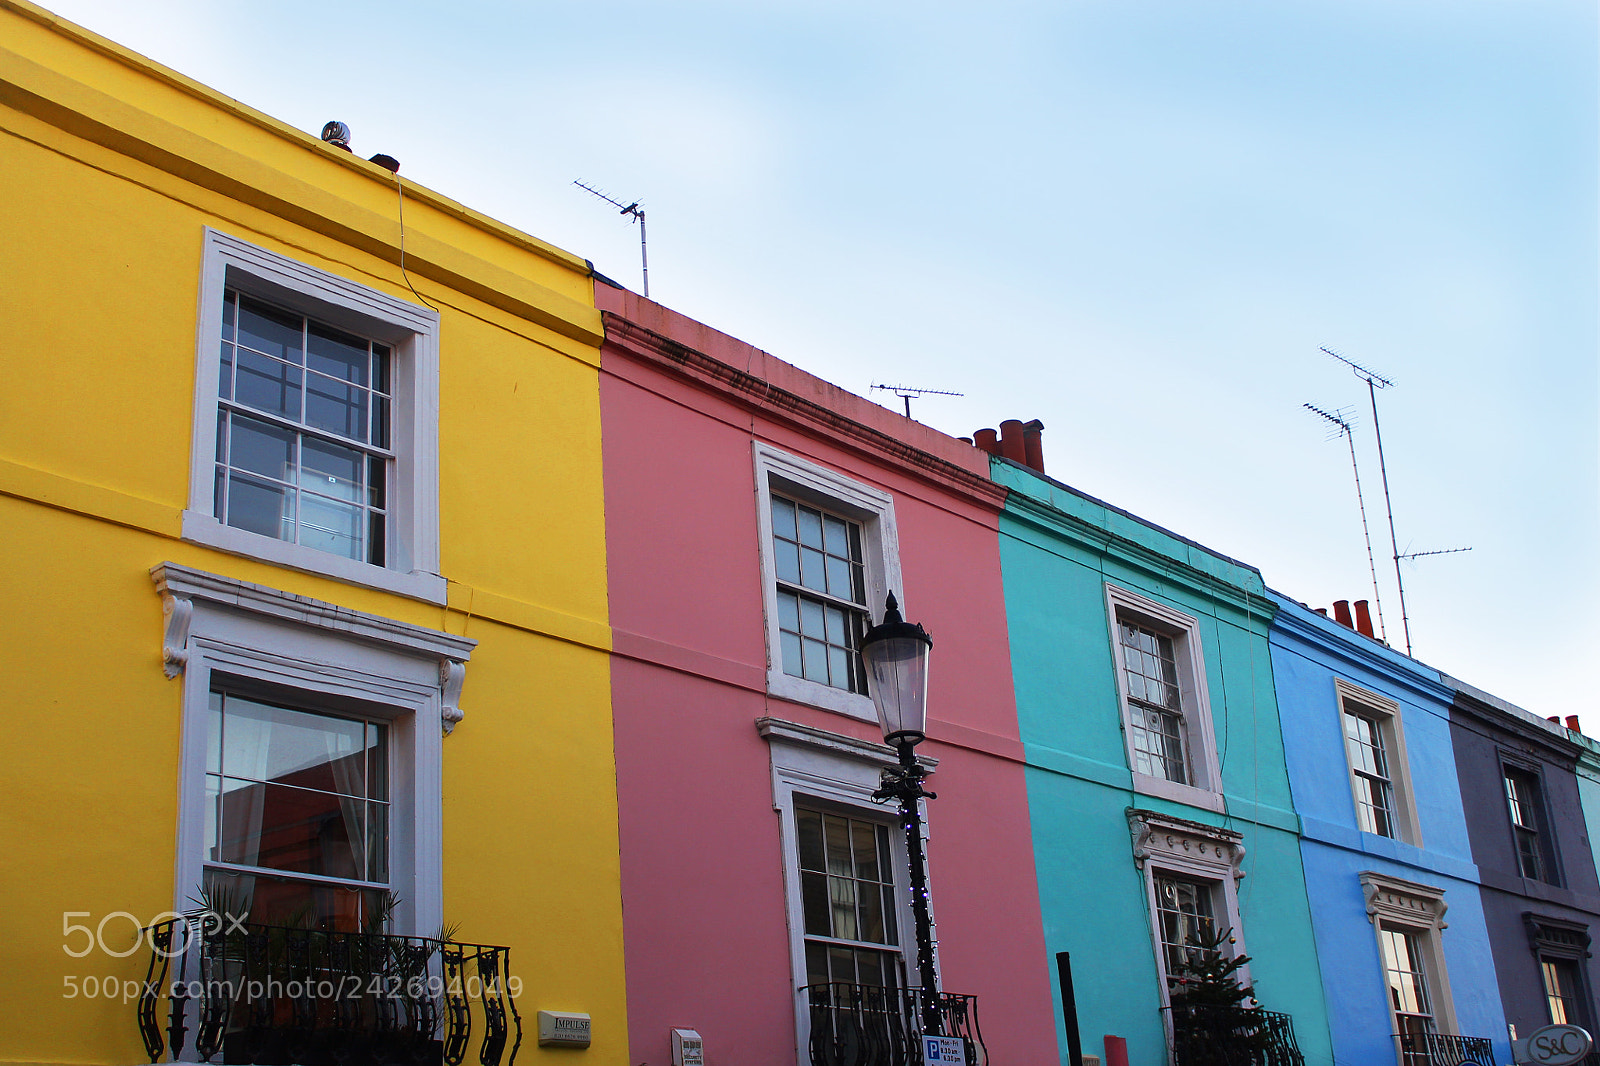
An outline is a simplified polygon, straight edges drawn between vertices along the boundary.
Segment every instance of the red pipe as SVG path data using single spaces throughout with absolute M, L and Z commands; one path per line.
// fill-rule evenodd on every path
M 1333 605 L 1335 620 L 1340 624 L 1348 628 L 1354 628 L 1349 601 L 1345 600 L 1337 600 Z
M 1356 629 L 1365 636 L 1376 639 L 1369 608 L 1369 600 L 1356 600 L 1353 605 L 1355 614 Z

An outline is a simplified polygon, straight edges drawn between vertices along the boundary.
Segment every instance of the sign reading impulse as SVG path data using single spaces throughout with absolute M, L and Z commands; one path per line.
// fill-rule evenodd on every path
M 1581 1027 L 1567 1024 L 1556 1024 L 1544 1027 L 1532 1033 L 1526 1039 L 1513 1041 L 1513 1052 L 1517 1062 L 1533 1064 L 1537 1066 L 1570 1066 L 1581 1061 L 1591 1049 L 1593 1042 L 1589 1033 Z

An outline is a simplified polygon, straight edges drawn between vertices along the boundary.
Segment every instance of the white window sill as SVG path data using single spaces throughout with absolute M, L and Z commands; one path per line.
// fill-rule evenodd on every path
M 1209 810 L 1221 814 L 1226 814 L 1225 800 L 1220 793 L 1143 774 L 1135 771 L 1133 775 L 1134 790 L 1138 793 Z
M 787 674 L 780 669 L 769 671 L 768 690 L 772 696 L 816 707 L 871 723 L 877 723 L 876 709 L 869 697 Z
M 186 509 L 182 517 L 182 539 L 229 553 L 272 563 L 351 584 L 377 589 L 435 604 L 445 604 L 448 582 L 437 574 L 391 570 L 225 525 L 210 515 Z

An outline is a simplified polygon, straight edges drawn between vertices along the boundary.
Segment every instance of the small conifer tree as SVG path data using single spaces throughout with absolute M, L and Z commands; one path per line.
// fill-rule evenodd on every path
M 1190 934 L 1184 960 L 1169 977 L 1169 997 L 1173 1010 L 1174 1044 L 1179 1066 L 1229 1066 L 1258 1062 L 1268 1046 L 1269 1034 L 1261 1019 L 1253 985 L 1242 982 L 1237 971 L 1251 960 L 1243 953 L 1228 955 L 1224 945 L 1234 942 L 1229 929 L 1214 932 Z

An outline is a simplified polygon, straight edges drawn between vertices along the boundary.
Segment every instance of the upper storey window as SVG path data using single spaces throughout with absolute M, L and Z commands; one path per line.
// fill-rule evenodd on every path
M 386 562 L 387 487 L 395 456 L 389 445 L 391 349 L 384 345 L 228 290 L 223 309 L 214 516 L 224 524 L 382 567 Z
M 1413 791 L 1410 781 L 1399 705 L 1390 699 L 1356 687 L 1340 679 L 1335 679 L 1336 696 L 1349 772 L 1357 826 L 1361 831 L 1421 846 L 1421 836 Z
M 894 501 L 889 494 L 814 463 L 757 442 L 754 452 L 765 613 L 769 693 L 876 722 L 859 656 L 860 640 L 891 588 L 905 601 L 899 573 Z
M 1105 587 L 1127 758 L 1136 791 L 1220 811 L 1224 810 L 1198 620 L 1193 617 L 1110 584 Z
M 861 524 L 777 494 L 771 496 L 773 554 L 777 577 L 777 601 L 784 673 L 857 693 L 866 692 L 858 650 L 867 622 Z
M 1358 825 L 1364 831 L 1387 837 L 1394 837 L 1393 788 L 1389 775 L 1387 750 L 1379 720 L 1348 707 L 1343 713 L 1345 743 L 1353 777 Z
M 190 501 L 183 520 L 184 537 L 225 551 L 436 602 L 444 599 L 445 583 L 439 574 L 437 313 L 209 229 L 202 272 Z
M 1523 877 L 1555 884 L 1539 778 L 1536 772 L 1507 765 L 1503 767 L 1504 786 L 1516 849 L 1519 871 Z
M 1183 713 L 1177 676 L 1177 667 L 1172 638 L 1144 627 L 1136 622 L 1119 620 L 1118 627 L 1129 710 L 1129 724 L 1136 771 L 1180 784 L 1189 784 L 1192 776 L 1188 769 Z

